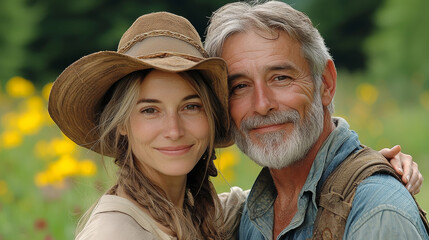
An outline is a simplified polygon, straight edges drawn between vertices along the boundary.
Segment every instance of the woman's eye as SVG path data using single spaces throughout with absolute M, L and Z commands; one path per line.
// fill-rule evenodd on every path
M 159 112 L 154 108 L 145 108 L 147 109 L 143 109 L 141 112 L 141 113 L 148 114 L 153 114 L 157 112 Z
M 190 104 L 186 105 L 184 109 L 187 110 L 198 110 L 202 107 L 200 105 L 196 104 Z

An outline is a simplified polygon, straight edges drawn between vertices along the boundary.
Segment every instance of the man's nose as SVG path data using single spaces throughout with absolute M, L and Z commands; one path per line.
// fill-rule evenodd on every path
M 272 110 L 274 110 L 278 108 L 278 103 L 273 92 L 271 90 L 266 84 L 259 84 L 255 86 L 253 99 L 254 109 L 255 112 L 261 115 L 266 115 Z

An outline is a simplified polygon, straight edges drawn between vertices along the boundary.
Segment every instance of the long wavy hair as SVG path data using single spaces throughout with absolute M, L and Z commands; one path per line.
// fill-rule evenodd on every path
M 99 126 L 100 136 L 99 143 L 101 152 L 116 152 L 115 163 L 118 167 L 118 174 L 117 183 L 106 192 L 114 196 L 119 186 L 126 194 L 134 200 L 142 207 L 148 210 L 152 218 L 172 231 L 179 240 L 186 239 L 223 239 L 227 238 L 224 223 L 224 217 L 221 210 L 220 202 L 213 185 L 210 180 L 210 176 L 217 176 L 217 170 L 213 162 L 214 156 L 214 145 L 218 126 L 222 126 L 221 120 L 224 112 L 218 99 L 201 73 L 197 71 L 191 71 L 179 73 L 184 79 L 188 80 L 192 87 L 200 97 L 206 113 L 210 130 L 208 147 L 206 151 L 196 165 L 187 176 L 187 184 L 183 209 L 178 209 L 167 197 L 166 193 L 139 170 L 138 161 L 133 154 L 127 136 L 121 135 L 119 130 L 125 128 L 130 133 L 129 122 L 131 111 L 137 100 L 141 83 L 150 70 L 135 72 L 126 76 L 115 84 L 106 96 L 105 106 L 102 110 L 99 119 Z M 88 215 L 78 224 L 78 231 L 82 229 L 89 217 Z M 89 209 L 86 215 L 91 214 Z

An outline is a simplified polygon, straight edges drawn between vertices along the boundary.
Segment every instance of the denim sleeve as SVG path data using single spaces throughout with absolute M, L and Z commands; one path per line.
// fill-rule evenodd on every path
M 351 210 L 347 222 L 343 239 L 429 239 L 428 235 L 420 218 L 418 209 L 412 197 L 406 189 L 401 183 L 391 176 L 378 174 L 379 175 L 372 176 L 365 180 L 358 186 Z

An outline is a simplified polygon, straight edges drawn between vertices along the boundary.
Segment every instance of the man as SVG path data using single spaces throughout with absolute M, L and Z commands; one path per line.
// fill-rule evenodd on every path
M 246 3 L 237 3 L 227 4 L 212 15 L 206 38 L 205 47 L 210 55 L 222 57 L 228 63 L 230 94 L 230 111 L 233 122 L 233 130 L 237 146 L 253 160 L 264 168 L 258 177 L 247 199 L 240 225 L 239 239 L 311 239 L 317 211 L 316 196 L 323 183 L 332 171 L 348 156 L 361 148 L 356 133 L 350 130 L 346 121 L 339 118 L 332 118 L 337 76 L 335 66 L 322 38 L 306 15 L 292 8 L 284 2 L 270 1 L 265 3 L 252 6 Z M 401 183 L 389 175 L 378 174 L 365 179 L 357 189 L 352 208 L 345 227 L 344 238 L 363 239 L 429 239 L 412 196 Z

